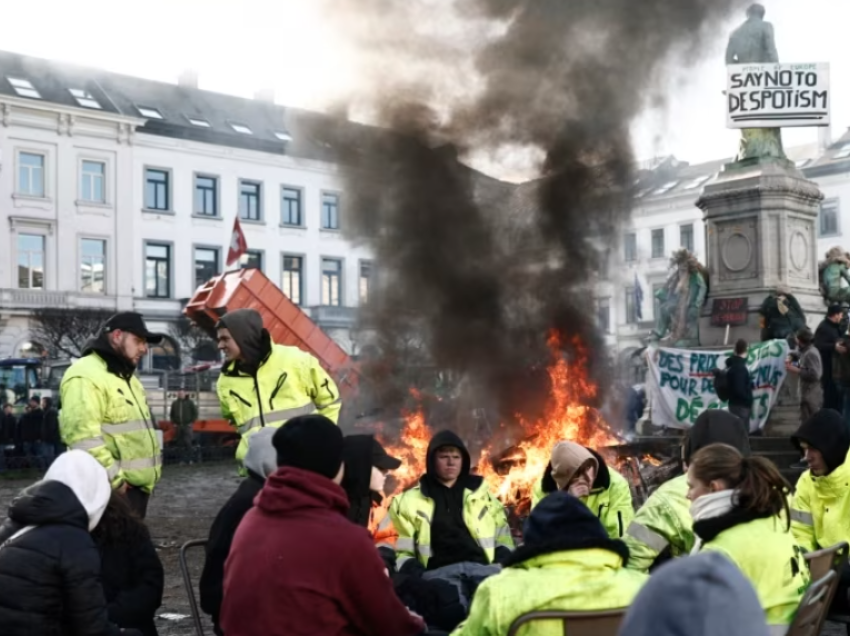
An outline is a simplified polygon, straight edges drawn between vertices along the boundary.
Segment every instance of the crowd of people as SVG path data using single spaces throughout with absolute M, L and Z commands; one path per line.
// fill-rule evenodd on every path
M 29 467 L 45 470 L 64 449 L 60 433 L 58 412 L 51 397 L 40 398 L 36 395 L 29 400 L 20 416 L 16 416 L 13 403 L 4 402 L 0 416 L 0 470 L 13 467 L 24 468 Z
M 706 410 L 686 435 L 681 454 L 683 474 L 662 485 L 635 511 L 629 485 L 601 453 L 564 439 L 552 448 L 550 462 L 531 491 L 532 509 L 519 535 L 511 532 L 506 509 L 473 468 L 466 441 L 450 430 L 434 434 L 426 451 L 424 473 L 399 494 L 385 501 L 385 477 L 402 464 L 371 435 L 344 436 L 335 420 L 341 407 L 337 387 L 312 357 L 272 342 L 257 313 L 244 310 L 224 316 L 218 326 L 219 342 L 227 360 L 217 390 L 223 406 L 243 436 L 238 453 L 242 481 L 215 518 L 209 532 L 200 586 L 201 606 L 221 636 L 305 634 L 397 636 L 450 633 L 461 636 L 506 634 L 516 619 L 531 611 L 628 609 L 620 632 L 625 636 L 693 634 L 785 635 L 811 579 L 804 553 L 850 540 L 850 433 L 840 412 L 823 407 L 809 414 L 792 438 L 808 464 L 794 490 L 769 460 L 751 455 L 747 423 L 739 416 L 723 410 Z M 163 569 L 144 522 L 148 501 L 161 475 L 161 460 L 143 390 L 131 371 L 153 339 L 138 314 L 120 314 L 111 319 L 62 381 L 61 437 L 70 448 L 12 502 L 0 538 L 0 634 L 156 635 L 154 616 L 163 594 Z M 843 570 L 834 608 L 849 607 L 850 569 Z

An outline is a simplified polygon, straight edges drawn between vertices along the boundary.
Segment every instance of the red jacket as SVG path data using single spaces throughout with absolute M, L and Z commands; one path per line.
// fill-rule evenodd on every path
M 237 530 L 225 567 L 224 594 L 220 618 L 221 629 L 228 636 L 410 636 L 422 633 L 424 624 L 412 616 L 398 599 L 369 532 L 347 520 L 348 501 L 344 489 L 318 474 L 285 466 L 270 476 Z

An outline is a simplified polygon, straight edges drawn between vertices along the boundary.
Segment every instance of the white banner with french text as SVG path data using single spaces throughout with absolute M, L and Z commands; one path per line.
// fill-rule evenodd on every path
M 734 352 L 730 349 L 723 351 L 696 350 L 652 347 L 647 350 L 649 368 L 646 385 L 651 408 L 652 425 L 676 428 L 690 428 L 702 412 L 709 409 L 726 409 L 728 404 L 720 401 L 715 392 L 713 369 L 726 369 L 726 359 Z M 747 363 L 754 396 L 750 417 L 750 430 L 763 428 L 786 376 L 785 362 L 790 350 L 787 340 L 772 340 L 751 345 L 748 351 Z

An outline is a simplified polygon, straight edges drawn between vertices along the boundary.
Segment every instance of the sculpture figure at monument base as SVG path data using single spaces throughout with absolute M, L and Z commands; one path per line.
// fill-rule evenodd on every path
M 830 249 L 826 254 L 826 259 L 819 264 L 821 287 L 821 291 L 827 304 L 838 303 L 850 303 L 850 287 L 841 284 L 843 280 L 850 284 L 850 254 L 840 247 L 836 246 Z
M 659 304 L 659 315 L 649 340 L 656 342 L 663 339 L 668 339 L 677 347 L 686 347 L 699 346 L 699 321 L 700 313 L 705 301 L 708 289 L 708 272 L 688 250 L 683 249 L 674 253 L 670 261 L 671 273 L 666 283 L 656 294 Z

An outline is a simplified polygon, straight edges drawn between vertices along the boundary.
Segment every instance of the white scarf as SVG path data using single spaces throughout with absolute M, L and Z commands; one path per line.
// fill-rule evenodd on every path
M 691 504 L 690 511 L 694 522 L 707 519 L 718 517 L 728 513 L 733 509 L 735 503 L 734 490 L 728 489 L 705 495 L 700 497 Z M 691 554 L 695 554 L 699 552 L 702 542 L 699 536 L 695 534 L 695 544 Z

